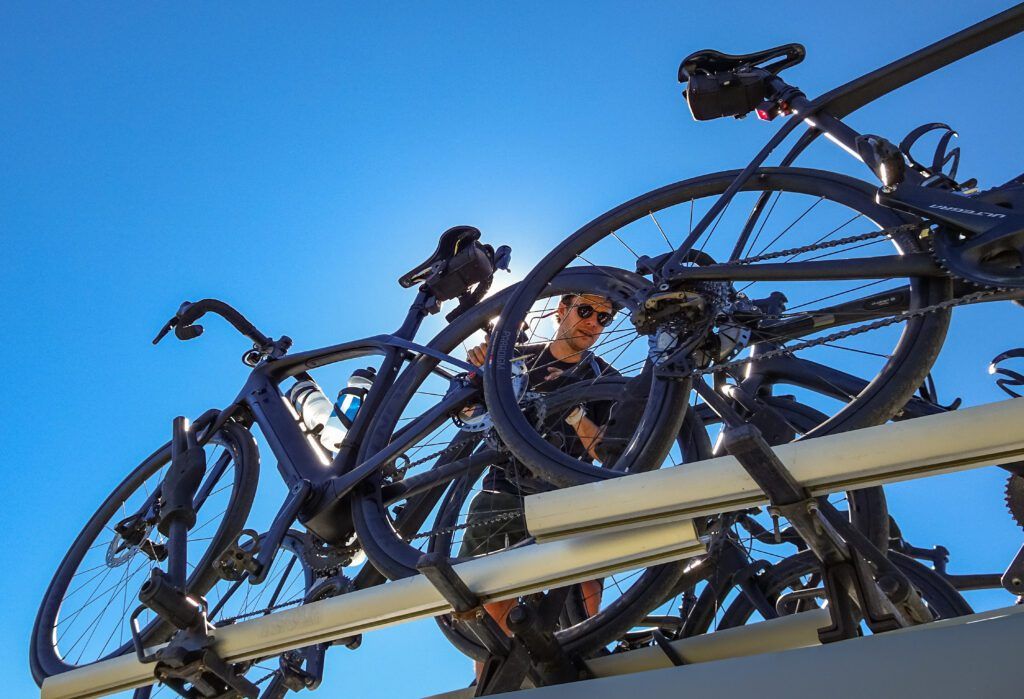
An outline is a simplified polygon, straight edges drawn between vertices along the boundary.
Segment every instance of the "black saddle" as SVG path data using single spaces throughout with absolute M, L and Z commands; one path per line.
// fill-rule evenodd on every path
M 433 295 L 434 300 L 429 312 L 433 313 L 440 309 L 440 303 L 455 298 L 459 298 L 459 306 L 445 317 L 450 322 L 480 301 L 490 288 L 495 271 L 499 269 L 508 271 L 512 248 L 501 246 L 496 250 L 490 245 L 478 242 L 481 234 L 477 228 L 470 226 L 456 226 L 443 233 L 433 254 L 399 279 L 400 286 L 407 288 L 418 285 Z
M 679 83 L 687 83 L 691 76 L 700 74 L 707 75 L 734 71 L 742 67 L 756 67 L 775 75 L 784 69 L 800 63 L 807 53 L 803 45 L 792 43 L 754 53 L 733 55 L 707 49 L 695 52 L 683 59 L 678 72 Z M 774 59 L 780 59 L 766 65 L 761 65 Z
M 398 279 L 400 284 L 404 288 L 409 288 L 415 285 L 424 283 L 444 268 L 448 260 L 452 259 L 467 243 L 471 244 L 479 240 L 481 233 L 477 228 L 470 226 L 456 226 L 447 230 L 441 235 L 436 250 L 422 263 Z

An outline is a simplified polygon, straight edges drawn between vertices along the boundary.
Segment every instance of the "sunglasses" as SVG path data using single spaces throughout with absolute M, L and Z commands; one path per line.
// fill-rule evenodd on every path
M 574 305 L 576 312 L 581 319 L 587 319 L 596 312 L 598 324 L 602 327 L 608 327 L 614 318 L 614 313 L 601 311 L 597 311 L 593 306 L 586 304 Z

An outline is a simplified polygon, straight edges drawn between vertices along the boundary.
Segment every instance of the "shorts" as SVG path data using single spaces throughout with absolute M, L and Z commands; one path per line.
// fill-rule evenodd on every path
M 523 497 L 511 493 L 483 490 L 471 500 L 466 524 L 470 525 L 465 530 L 459 553 L 460 558 L 476 556 L 497 552 L 525 540 L 530 536 L 525 525 L 525 517 L 521 515 L 516 517 L 494 522 L 484 523 L 503 513 L 522 512 L 524 504 Z M 473 527 L 476 522 L 482 523 Z

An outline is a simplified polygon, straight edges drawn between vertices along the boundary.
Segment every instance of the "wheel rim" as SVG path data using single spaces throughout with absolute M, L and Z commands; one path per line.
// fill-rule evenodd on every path
M 150 502 L 171 457 L 167 444 L 150 457 L 120 485 L 89 522 L 59 568 L 41 606 L 33 638 L 33 667 L 44 676 L 131 651 L 132 646 L 128 617 L 138 605 L 137 592 L 157 562 L 153 557 L 166 540 L 151 522 L 141 527 L 140 545 L 128 546 L 112 526 L 134 513 L 145 511 L 144 504 Z M 240 428 L 229 428 L 206 443 L 208 470 L 198 493 L 207 494 L 190 535 L 188 549 L 190 593 L 203 594 L 214 581 L 211 563 L 233 536 L 237 520 L 247 512 L 256 483 L 246 482 L 252 475 L 248 462 L 258 469 L 251 435 Z M 147 643 L 170 631 L 147 610 L 138 619 Z
M 623 265 L 624 258 L 633 263 L 638 255 L 668 251 L 667 240 L 678 242 L 689 229 L 671 225 L 681 219 L 698 221 L 702 211 L 732 181 L 736 172 L 706 176 L 666 187 L 633 200 L 587 224 L 548 255 L 519 286 L 506 307 L 496 329 L 490 367 L 485 372 L 485 388 L 498 431 L 518 457 L 528 463 L 562 469 L 568 479 L 585 482 L 602 476 L 584 471 L 557 450 L 546 448 L 540 440 L 516 437 L 529 434 L 530 426 L 520 413 L 511 392 L 510 348 L 516 343 L 516 331 L 536 304 L 534 299 L 557 270 L 600 265 Z M 751 239 L 753 253 L 769 252 L 825 237 L 843 235 L 855 225 L 874 228 L 905 223 L 894 212 L 875 205 L 869 198 L 873 190 L 864 183 L 831 173 L 793 169 L 769 169 L 748 183 L 747 199 L 737 198 L 731 205 L 737 215 L 750 209 L 747 205 L 765 189 L 783 188 L 792 192 L 776 200 L 784 204 L 770 206 L 772 228 L 760 230 L 764 237 Z M 905 323 L 901 329 L 889 328 L 873 338 L 893 348 L 877 357 L 856 346 L 825 348 L 836 354 L 868 358 L 872 367 L 855 366 L 852 373 L 875 377 L 857 396 L 848 396 L 842 405 L 819 404 L 833 417 L 814 432 L 815 436 L 885 422 L 922 382 L 944 336 L 949 313 L 937 313 Z M 803 299 L 790 291 L 790 307 L 799 312 L 809 300 L 828 305 L 898 285 L 885 281 L 858 289 L 852 283 L 841 291 L 805 281 Z M 946 280 L 912 279 L 908 285 L 914 306 L 926 305 L 948 297 L 950 290 Z M 733 241 L 727 237 L 702 244 L 707 252 L 717 252 L 715 245 L 727 251 L 719 259 L 728 259 Z M 837 249 L 845 255 L 854 256 L 883 253 L 851 244 Z M 646 232 L 648 247 L 659 241 L 661 250 L 642 249 L 636 231 L 641 225 Z M 896 242 L 897 248 L 912 249 L 917 243 L 912 237 L 902 234 Z M 761 282 L 744 290 L 753 298 L 767 283 Z M 734 225 L 724 214 L 717 224 L 719 232 Z M 829 198 L 812 196 L 809 205 L 807 192 L 819 192 L 824 188 Z M 645 465 L 638 459 L 623 466 L 630 471 Z M 839 219 L 839 224 L 825 227 L 824 221 Z M 783 235 L 771 233 L 777 221 Z M 810 289 L 823 292 L 808 298 Z M 636 352 L 642 362 L 645 347 Z

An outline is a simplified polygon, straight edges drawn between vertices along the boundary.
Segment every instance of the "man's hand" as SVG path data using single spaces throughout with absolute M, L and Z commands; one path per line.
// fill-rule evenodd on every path
M 489 338 L 485 337 L 484 342 L 479 345 L 468 350 L 467 359 L 470 363 L 478 367 L 483 366 L 486 360 Z

